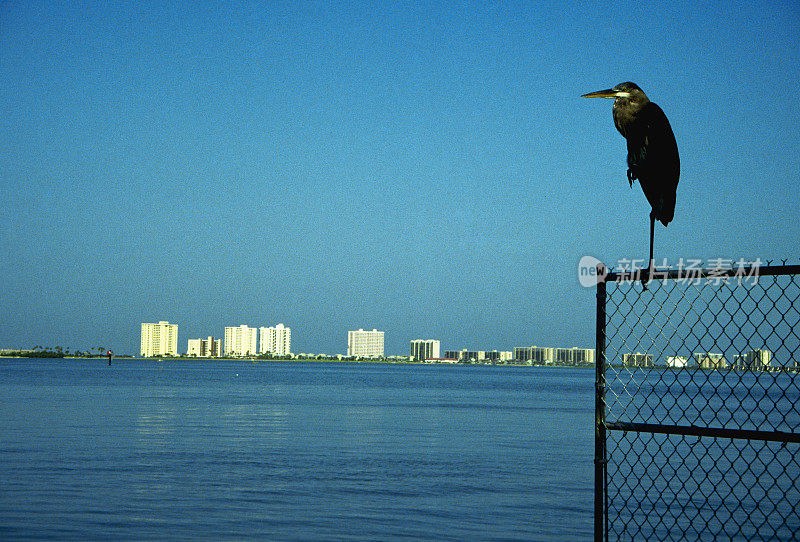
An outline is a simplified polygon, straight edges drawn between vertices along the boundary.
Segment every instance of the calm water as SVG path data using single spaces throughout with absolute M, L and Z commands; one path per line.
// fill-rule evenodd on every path
M 568 369 L 287 362 L 117 361 L 110 368 L 104 360 L 4 360 L 0 360 L 0 539 L 158 539 L 381 540 L 399 539 L 462 540 L 589 540 L 592 533 L 593 369 Z

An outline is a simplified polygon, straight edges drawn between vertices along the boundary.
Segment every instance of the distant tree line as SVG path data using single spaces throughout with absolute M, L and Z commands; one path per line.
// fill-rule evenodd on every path
M 69 347 L 63 347 L 59 345 L 54 347 L 50 347 L 36 346 L 32 349 L 20 350 L 15 350 L 9 349 L 0 351 L 3 356 L 33 358 L 63 358 L 68 356 L 73 357 L 101 357 L 106 355 L 107 349 L 103 347 L 97 347 L 83 352 L 79 350 L 71 352 Z M 98 353 L 93 353 L 95 351 Z

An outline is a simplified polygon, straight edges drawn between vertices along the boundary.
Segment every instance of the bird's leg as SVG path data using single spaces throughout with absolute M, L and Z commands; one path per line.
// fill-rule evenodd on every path
M 633 181 L 637 179 L 636 175 L 634 174 L 630 168 L 627 171 L 627 177 L 629 182 L 629 186 L 632 188 Z
M 647 270 L 642 278 L 642 284 L 644 289 L 647 289 L 647 283 L 649 283 L 652 272 L 654 267 L 653 252 L 654 229 L 655 217 L 655 211 L 651 211 L 650 216 L 650 248 L 649 253 L 648 266 Z

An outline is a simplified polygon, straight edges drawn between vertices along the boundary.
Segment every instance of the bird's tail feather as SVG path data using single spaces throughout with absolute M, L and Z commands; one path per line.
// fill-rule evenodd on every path
M 676 196 L 674 192 L 670 192 L 664 195 L 663 195 L 659 211 L 656 218 L 665 226 L 666 226 L 673 220 L 676 201 Z

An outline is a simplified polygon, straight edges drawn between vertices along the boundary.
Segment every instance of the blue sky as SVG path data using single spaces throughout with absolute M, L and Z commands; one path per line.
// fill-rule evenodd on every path
M 627 187 L 624 142 L 611 121 L 611 100 L 581 100 L 580 94 L 635 80 L 669 116 L 681 150 L 682 168 L 674 223 L 656 228 L 656 258 L 798 259 L 800 152 L 800 6 L 795 2 L 533 3 L 505 2 L 210 2 L 187 7 L 183 2 L 0 2 L 0 128 L 1 348 L 66 345 L 138 353 L 139 323 L 164 320 L 180 324 L 180 351 L 193 336 L 222 336 L 224 325 L 287 325 L 293 328 L 293 352 L 344 353 L 347 329 L 384 329 L 387 354 L 405 354 L 412 338 L 438 338 L 444 349 L 510 349 L 516 346 L 594 346 L 594 292 L 578 285 L 577 263 L 584 254 L 610 262 L 647 256 L 649 208 L 639 186 Z

